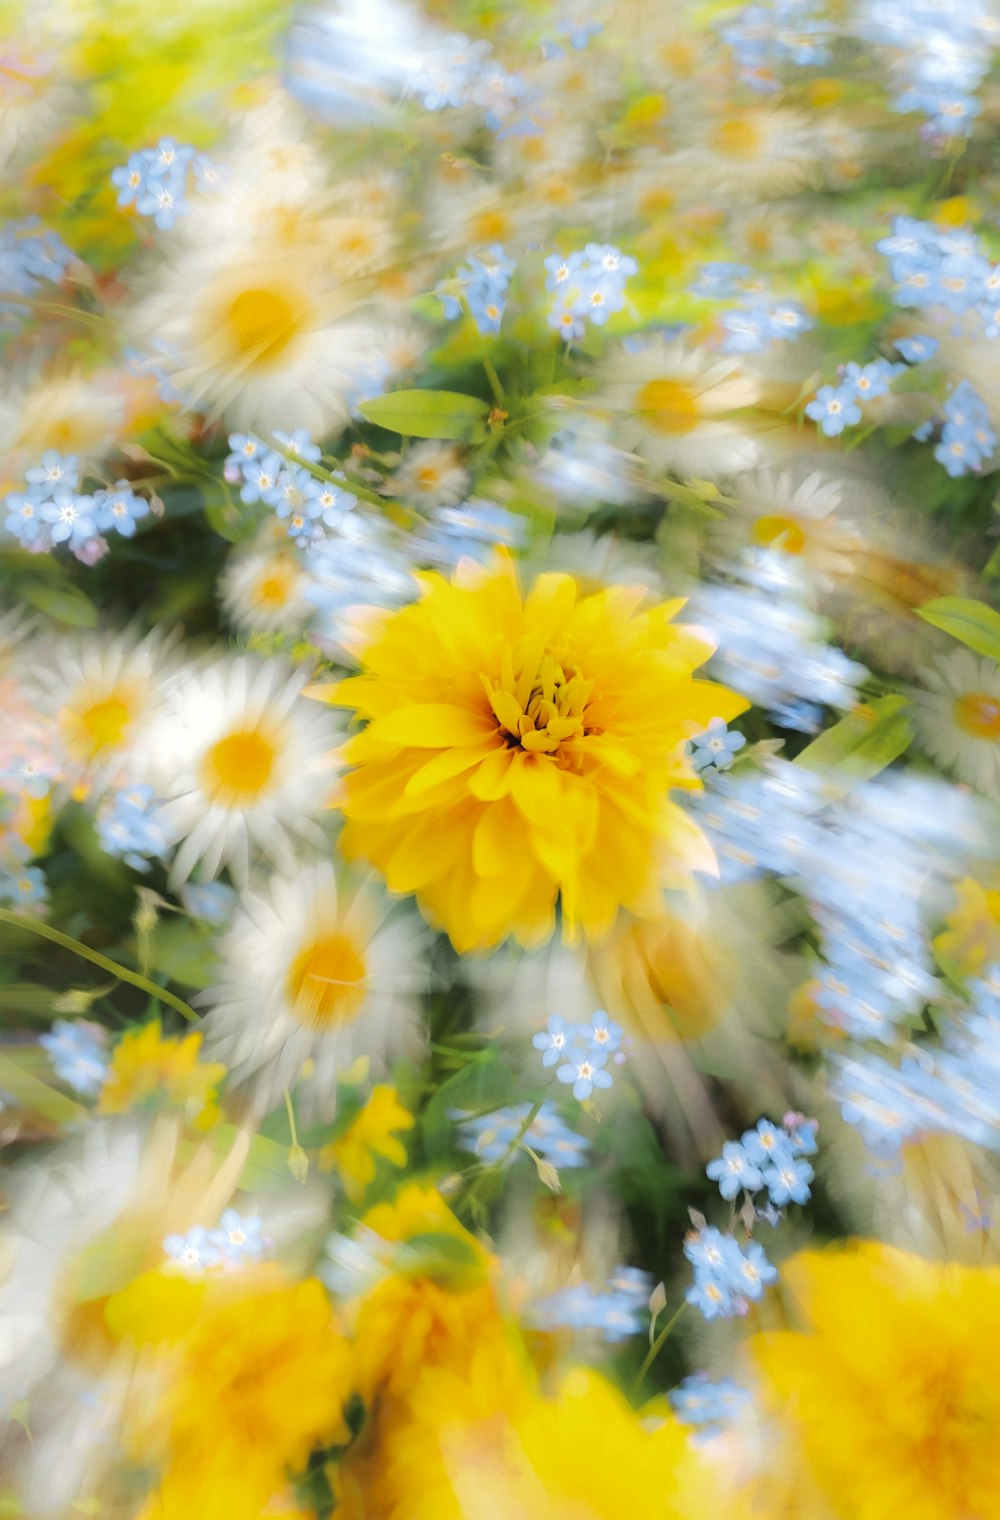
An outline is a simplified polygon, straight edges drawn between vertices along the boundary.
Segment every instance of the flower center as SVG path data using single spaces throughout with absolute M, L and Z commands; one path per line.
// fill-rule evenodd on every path
M 725 120 L 716 127 L 711 138 L 712 146 L 721 153 L 741 158 L 750 158 L 758 154 L 762 145 L 762 136 L 758 125 L 751 117 L 737 116 Z
M 479 213 L 473 218 L 471 226 L 472 241 L 480 241 L 485 243 L 502 242 L 509 231 L 509 221 L 506 213 L 498 208 Z
M 287 992 L 297 1020 L 320 1032 L 348 1022 L 357 1014 L 365 1000 L 366 963 L 360 951 L 344 931 L 328 932 L 308 943 L 292 962 L 287 979 Z
M 291 596 L 294 585 L 294 572 L 290 569 L 274 568 L 257 583 L 253 598 L 257 605 L 266 608 L 280 608 L 286 605 Z
M 665 434 L 684 434 L 694 430 L 700 419 L 700 410 L 697 392 L 690 386 L 676 381 L 660 379 L 651 381 L 642 386 L 636 398 L 636 408 L 648 425 Z
M 276 747 L 269 738 L 255 729 L 230 733 L 215 743 L 204 755 L 201 766 L 203 784 L 212 800 L 225 806 L 241 806 L 257 801 L 272 778 L 277 757 Z
M 578 666 L 570 663 L 565 651 L 560 655 L 541 646 L 537 638 L 528 635 L 503 653 L 500 681 L 495 685 L 484 675 L 483 680 L 492 710 L 510 746 L 537 753 L 555 753 L 564 742 L 584 737 L 584 709 L 591 695 L 592 683 L 584 678 Z
M 804 532 L 800 524 L 790 517 L 774 514 L 759 517 L 753 526 L 753 538 L 756 544 L 765 548 L 775 547 L 788 554 L 798 555 L 803 553 L 806 541 Z
M 69 745 L 89 761 L 101 754 L 122 744 L 129 724 L 133 716 L 132 706 L 123 693 L 114 691 L 104 697 L 68 715 Z
M 955 703 L 955 720 L 959 727 L 978 738 L 989 739 L 1000 739 L 1000 699 L 985 693 L 971 693 L 958 698 Z
M 305 310 L 302 303 L 293 293 L 274 287 L 262 287 L 242 291 L 232 300 L 224 317 L 224 327 L 233 356 L 249 363 L 265 366 L 276 361 L 305 327 Z

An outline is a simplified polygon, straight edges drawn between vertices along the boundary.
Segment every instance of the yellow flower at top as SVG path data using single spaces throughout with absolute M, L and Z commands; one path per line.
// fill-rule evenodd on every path
M 945 928 L 933 941 L 935 953 L 943 960 L 950 962 L 964 976 L 979 977 L 993 963 L 1000 959 L 1000 890 L 988 888 L 971 878 L 964 878 L 955 885 L 956 904 L 945 918 Z
M 387 1084 L 379 1084 L 373 1088 L 370 1098 L 350 1124 L 342 1136 L 324 1148 L 319 1154 L 319 1164 L 323 1170 L 335 1168 L 350 1200 L 358 1202 L 374 1179 L 379 1157 L 398 1169 L 405 1166 L 407 1158 L 406 1148 L 397 1134 L 414 1126 L 414 1118 L 400 1102 L 395 1088 Z
M 129 1112 L 146 1099 L 158 1098 L 183 1108 L 199 1129 L 207 1129 L 218 1120 L 217 1088 L 227 1070 L 223 1063 L 198 1061 L 203 1035 L 196 1031 L 182 1036 L 164 1036 L 159 1021 L 154 1021 L 124 1034 L 115 1048 L 97 1104 L 98 1113 L 108 1115 Z
M 869 1241 L 840 1250 L 804 1253 L 783 1267 L 782 1280 L 802 1306 L 804 1330 L 765 1333 L 749 1343 L 777 1428 L 787 1436 L 787 1470 L 782 1470 L 777 1450 L 769 1462 L 801 1497 L 803 1514 L 811 1491 L 823 1496 L 830 1520 L 882 1520 L 891 1515 L 912 1520 L 987 1520 L 998 1515 L 996 1458 L 1000 1445 L 1000 1385 L 995 1374 L 1000 1352 L 1000 1268 L 974 1268 L 929 1261 Z
M 643 589 L 617 586 L 584 596 L 570 574 L 542 574 L 523 597 L 510 558 L 501 554 L 487 571 L 461 566 L 452 584 L 435 573 L 421 576 L 422 599 L 389 615 L 360 655 L 361 672 L 321 694 L 368 721 L 345 747 L 344 758 L 355 768 L 344 778 L 342 852 L 375 864 L 393 891 L 415 894 L 428 919 L 445 929 L 459 952 L 486 949 L 512 934 L 528 947 L 551 935 L 558 900 L 566 939 L 606 934 L 622 906 L 644 916 L 657 913 L 662 886 L 684 886 L 694 868 L 713 870 L 712 849 L 692 821 L 667 795 L 671 787 L 698 789 L 700 783 L 683 755 L 685 741 L 717 716 L 729 720 L 748 706 L 735 692 L 692 676 L 714 649 L 709 634 L 671 622 L 682 600 L 642 607 Z

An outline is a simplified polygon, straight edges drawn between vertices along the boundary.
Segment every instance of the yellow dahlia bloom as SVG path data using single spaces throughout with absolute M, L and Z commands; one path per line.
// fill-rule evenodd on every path
M 804 1499 L 812 1490 L 823 1496 L 832 1520 L 884 1520 L 888 1516 L 906 1516 L 908 1520 L 954 1520 L 998 1515 L 996 1456 L 1000 1446 L 1000 1386 L 995 1375 L 1000 1349 L 1000 1268 L 975 1268 L 927 1260 L 867 1241 L 843 1250 L 804 1253 L 783 1267 L 783 1281 L 800 1303 L 805 1322 L 802 1332 L 784 1331 L 759 1335 L 749 1344 L 778 1428 L 787 1436 L 787 1474 Z
M 368 721 L 343 752 L 352 769 L 344 781 L 342 851 L 375 864 L 394 892 L 414 892 L 428 919 L 444 928 L 459 952 L 486 949 L 513 933 L 526 947 L 540 944 L 551 934 L 558 899 L 566 938 L 602 936 L 623 905 L 642 915 L 657 912 L 661 886 L 685 884 L 693 868 L 713 869 L 713 854 L 699 830 L 667 794 L 671 787 L 697 788 L 699 783 L 683 754 L 684 742 L 716 716 L 729 720 L 748 705 L 729 689 L 692 677 L 714 648 L 704 631 L 671 623 L 682 600 L 642 607 L 643 588 L 613 587 L 584 596 L 572 575 L 542 574 L 523 598 L 510 559 L 501 555 L 486 572 L 461 566 L 453 584 L 434 573 L 420 577 L 424 596 L 416 603 L 390 614 L 360 656 L 361 672 L 322 694 Z

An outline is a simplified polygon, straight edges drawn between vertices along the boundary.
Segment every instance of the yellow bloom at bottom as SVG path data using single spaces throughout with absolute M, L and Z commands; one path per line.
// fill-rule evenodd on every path
M 827 1514 L 839 1520 L 997 1520 L 1000 1510 L 996 1465 L 1000 1444 L 1000 1268 L 973 1268 L 928 1261 L 875 1243 L 863 1243 L 847 1249 L 804 1253 L 783 1268 L 783 1281 L 802 1305 L 805 1329 L 761 1334 L 749 1344 L 774 1421 L 787 1440 L 784 1483 L 824 1497 Z
M 512 934 L 529 947 L 551 935 L 558 900 L 566 937 L 604 935 L 622 906 L 641 914 L 658 911 L 660 888 L 688 884 L 692 868 L 713 869 L 712 851 L 692 820 L 667 796 L 671 788 L 698 789 L 701 784 L 684 755 L 684 742 L 718 716 L 728 721 L 748 705 L 725 687 L 692 678 L 715 647 L 705 631 L 672 623 L 683 601 L 644 606 L 642 588 L 612 587 L 586 596 L 570 574 L 542 574 L 523 597 L 511 562 L 500 555 L 491 570 L 459 571 L 453 584 L 434 574 L 422 575 L 423 599 L 386 617 L 374 638 L 359 650 L 360 674 L 312 693 L 353 710 L 368 723 L 345 747 L 342 849 L 347 858 L 371 861 L 394 892 L 413 893 L 431 921 L 445 928 L 459 952 L 490 947 Z

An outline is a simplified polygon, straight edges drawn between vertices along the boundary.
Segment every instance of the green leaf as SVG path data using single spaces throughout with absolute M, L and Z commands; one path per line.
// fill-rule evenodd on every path
M 255 533 L 257 526 L 257 514 L 244 506 L 219 484 L 214 484 L 205 488 L 204 497 L 204 508 L 206 519 L 213 530 L 227 542 L 236 543 L 247 540 Z
M 185 919 L 158 924 L 151 937 L 150 964 L 152 969 L 166 975 L 182 986 L 202 989 L 211 986 L 216 978 L 216 964 L 212 939 Z
M 488 402 L 457 392 L 412 389 L 399 391 L 361 403 L 358 409 L 367 420 L 390 431 L 406 436 L 421 438 L 467 440 L 483 436 L 482 424 L 489 410 Z
M 12 1056 L 0 1053 L 0 1089 L 13 1097 L 16 1103 L 58 1125 L 78 1123 L 87 1116 L 87 1109 L 64 1094 L 33 1076 Z
M 68 582 L 57 585 L 34 579 L 25 580 L 20 579 L 17 588 L 21 596 L 32 605 L 56 620 L 71 627 L 91 629 L 96 627 L 98 619 L 97 610 L 93 603 L 81 590 Z
M 891 694 L 860 707 L 822 734 L 799 754 L 795 762 L 824 777 L 833 795 L 844 795 L 855 786 L 872 778 L 906 751 L 913 737 L 907 698 L 899 694 Z
M 976 652 L 1000 663 L 1000 613 L 979 600 L 957 597 L 940 597 L 932 600 L 917 610 L 922 620 L 947 633 Z
M 473 1113 L 485 1113 L 509 1103 L 518 1095 L 513 1075 L 493 1046 L 481 1053 L 471 1062 L 439 1085 L 425 1108 L 422 1123 L 425 1144 L 430 1158 L 440 1157 L 448 1152 L 451 1127 L 448 1112 L 452 1109 Z

